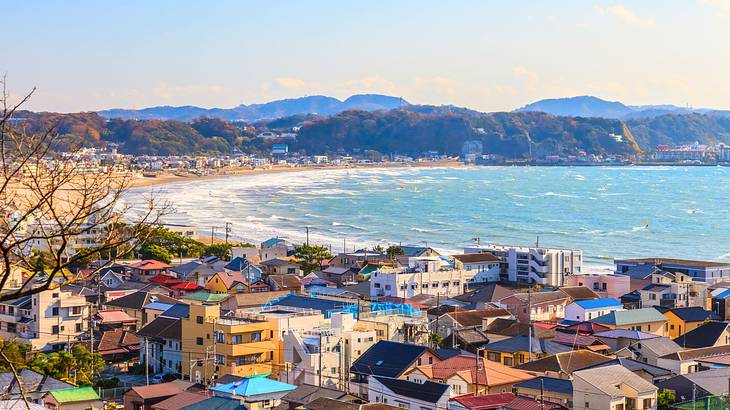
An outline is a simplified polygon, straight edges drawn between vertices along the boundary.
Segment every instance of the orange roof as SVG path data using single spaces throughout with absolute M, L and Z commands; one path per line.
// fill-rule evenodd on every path
M 172 266 L 165 263 L 155 260 L 142 260 L 129 266 L 134 269 L 143 270 L 159 270 L 166 269 Z
M 172 289 L 181 290 L 196 290 L 200 288 L 200 286 L 194 283 L 185 281 L 171 286 Z
M 170 396 L 175 395 L 185 390 L 181 386 L 176 383 L 172 382 L 145 386 L 135 386 L 130 389 L 139 395 L 143 399 L 149 399 Z
M 119 310 L 111 310 L 109 311 L 101 311 L 97 312 L 97 316 L 100 318 L 100 322 L 104 324 L 126 322 L 136 322 L 135 318 L 130 316 L 123 311 Z
M 511 368 L 502 364 L 488 360 L 485 358 L 480 358 L 478 372 L 476 360 L 473 356 L 458 355 L 435 364 L 420 366 L 415 367 L 430 378 L 438 380 L 446 380 L 455 375 L 459 376 L 469 383 L 473 383 L 475 378 L 479 384 L 489 386 L 496 386 L 515 383 L 527 380 L 533 379 L 535 376 L 521 370 Z

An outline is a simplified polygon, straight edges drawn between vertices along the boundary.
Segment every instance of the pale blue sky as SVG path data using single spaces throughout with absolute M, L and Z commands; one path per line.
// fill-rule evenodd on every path
M 616 2 L 562 1 L 260 1 L 8 1 L 1 5 L 0 73 L 5 71 L 12 94 L 18 95 L 36 85 L 38 90 L 29 107 L 36 110 L 73 111 L 118 107 L 135 108 L 156 105 L 190 105 L 226 107 L 318 93 L 343 98 L 355 93 L 381 93 L 400 96 L 413 103 L 461 105 L 485 111 L 510 110 L 538 99 L 589 94 L 633 104 L 673 104 L 730 109 L 730 0 L 635 1 Z

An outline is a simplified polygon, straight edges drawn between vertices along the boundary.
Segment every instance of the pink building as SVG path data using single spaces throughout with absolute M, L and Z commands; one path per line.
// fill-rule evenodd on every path
M 631 283 L 629 276 L 613 274 L 579 274 L 575 275 L 566 276 L 565 283 L 566 286 L 584 286 L 591 289 L 603 298 L 617 298 L 631 291 Z

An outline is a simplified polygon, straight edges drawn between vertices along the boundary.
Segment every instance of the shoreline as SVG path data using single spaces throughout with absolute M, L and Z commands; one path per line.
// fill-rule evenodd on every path
M 463 163 L 453 160 L 441 160 L 439 161 L 429 161 L 410 163 L 361 164 L 341 165 L 284 166 L 277 165 L 267 168 L 235 168 L 223 169 L 219 172 L 202 175 L 188 174 L 190 175 L 180 175 L 176 173 L 166 172 L 161 172 L 155 177 L 146 177 L 141 175 L 134 178 L 129 187 L 130 189 L 152 187 L 182 182 L 190 182 L 210 180 L 249 175 L 256 175 L 323 170 L 368 169 L 416 168 L 431 168 L 442 167 L 459 168 L 468 166 Z

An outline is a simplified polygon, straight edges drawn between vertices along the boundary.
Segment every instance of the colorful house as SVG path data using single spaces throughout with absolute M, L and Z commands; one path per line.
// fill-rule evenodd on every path
M 640 308 L 642 309 L 622 310 L 618 310 L 591 320 L 593 322 L 604 325 L 612 329 L 619 329 L 634 330 L 654 334 L 658 336 L 668 336 L 667 327 L 668 319 L 656 309 L 652 308 Z
M 78 388 L 73 388 L 54 390 L 49 391 L 43 398 L 43 402 L 47 409 L 54 410 L 101 410 L 105 408 L 102 400 L 96 392 L 93 387 L 80 387 Z
M 697 328 L 707 321 L 712 319 L 716 316 L 711 312 L 706 310 L 701 307 L 685 307 L 681 308 L 675 308 L 664 311 L 663 313 L 668 320 L 668 337 L 673 339 L 679 337 L 684 334 Z
M 236 399 L 249 410 L 256 410 L 275 407 L 281 404 L 281 399 L 290 391 L 295 390 L 297 386 L 267 378 L 268 374 L 262 374 L 260 375 L 246 377 L 239 381 L 223 384 L 209 388 L 216 396 Z

